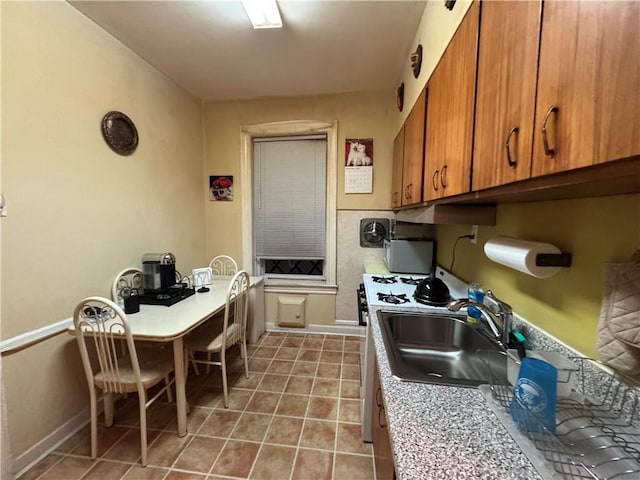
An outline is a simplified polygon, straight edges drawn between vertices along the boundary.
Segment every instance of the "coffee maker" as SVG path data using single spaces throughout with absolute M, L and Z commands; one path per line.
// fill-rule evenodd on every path
M 143 281 L 143 287 L 145 292 L 165 292 L 176 284 L 176 277 L 175 256 L 171 253 L 148 253 L 143 255 L 142 259 Z

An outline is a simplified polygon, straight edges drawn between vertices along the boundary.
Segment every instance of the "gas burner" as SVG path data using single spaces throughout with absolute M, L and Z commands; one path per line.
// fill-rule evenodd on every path
M 422 278 L 406 277 L 400 277 L 400 281 L 405 284 L 414 285 L 418 285 L 422 280 Z
M 406 294 L 400 294 L 396 295 L 392 293 L 387 294 L 379 292 L 378 294 L 378 300 L 386 303 L 395 304 L 401 304 L 410 302 L 410 300 Z
M 396 276 L 372 276 L 372 281 L 375 283 L 386 284 L 390 284 L 397 283 L 397 279 Z

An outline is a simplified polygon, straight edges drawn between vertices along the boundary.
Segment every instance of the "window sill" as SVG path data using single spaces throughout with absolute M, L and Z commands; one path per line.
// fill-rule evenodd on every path
M 329 295 L 336 295 L 339 287 L 336 285 L 329 285 L 323 282 L 316 281 L 294 280 L 280 279 L 282 278 L 271 279 L 265 278 L 265 293 L 303 293 Z

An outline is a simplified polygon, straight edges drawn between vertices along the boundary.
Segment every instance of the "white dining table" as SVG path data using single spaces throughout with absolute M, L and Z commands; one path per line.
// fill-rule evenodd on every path
M 157 342 L 172 342 L 173 348 L 178 436 L 183 437 L 187 432 L 187 424 L 186 381 L 183 343 L 184 336 L 202 324 L 215 314 L 224 310 L 230 278 L 214 278 L 213 283 L 208 286 L 209 292 L 196 293 L 171 306 L 141 304 L 139 312 L 127 315 L 130 327 L 134 340 Z M 262 277 L 250 277 L 250 286 L 252 287 L 262 282 Z M 75 335 L 75 330 L 72 325 L 68 332 Z

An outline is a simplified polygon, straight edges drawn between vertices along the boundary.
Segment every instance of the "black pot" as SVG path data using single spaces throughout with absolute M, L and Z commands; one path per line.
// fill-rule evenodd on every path
M 417 302 L 434 306 L 445 306 L 453 299 L 450 294 L 448 286 L 443 281 L 432 274 L 425 278 L 418 284 L 414 293 L 414 297 Z

